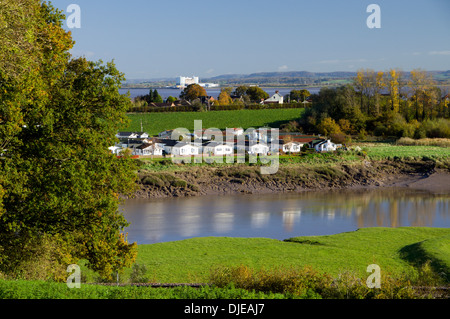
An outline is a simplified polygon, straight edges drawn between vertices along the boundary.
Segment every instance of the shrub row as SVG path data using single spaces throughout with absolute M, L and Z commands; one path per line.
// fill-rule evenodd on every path
M 301 269 L 287 268 L 283 268 L 267 270 L 263 269 L 259 270 L 255 270 L 243 265 L 232 267 L 219 267 L 212 271 L 211 278 L 211 282 L 218 287 L 226 287 L 231 285 L 234 287 L 251 291 L 270 293 L 278 293 L 293 298 L 303 298 L 307 299 L 314 298 L 337 299 L 402 299 L 425 298 L 432 297 L 429 295 L 423 295 L 413 288 L 410 279 L 406 277 L 402 278 L 398 278 L 388 275 L 382 275 L 381 281 L 382 283 L 381 288 L 369 288 L 364 280 L 350 272 L 341 273 L 338 277 L 333 277 L 326 273 L 321 273 L 308 266 Z M 435 276 L 427 263 L 421 270 L 421 276 L 426 277 L 428 283 L 435 283 Z M 420 282 L 420 278 L 415 280 Z
M 212 105 L 210 108 L 211 111 L 236 110 L 247 109 L 253 110 L 268 109 L 285 109 L 300 108 L 304 108 L 303 104 L 298 103 L 276 104 L 250 104 L 246 105 L 237 103 L 238 104 L 224 105 L 223 106 L 217 105 Z M 186 105 L 182 106 L 164 107 L 139 106 L 136 106 L 131 108 L 128 112 L 139 113 L 165 112 L 197 112 L 203 108 Z

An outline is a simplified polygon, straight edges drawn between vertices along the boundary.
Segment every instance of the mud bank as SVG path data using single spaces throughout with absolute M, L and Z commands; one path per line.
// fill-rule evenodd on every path
M 345 189 L 352 188 L 403 187 L 428 190 L 437 193 L 450 193 L 450 170 L 446 167 L 437 167 L 433 161 L 383 161 L 379 162 L 369 161 L 360 162 L 318 165 L 288 165 L 280 167 L 277 173 L 272 175 L 261 175 L 259 167 L 246 165 L 221 167 L 202 166 L 171 172 L 139 172 L 138 189 L 134 195 L 135 198 L 154 198 L 234 194 L 258 194 L 288 192 L 301 192 L 311 190 Z

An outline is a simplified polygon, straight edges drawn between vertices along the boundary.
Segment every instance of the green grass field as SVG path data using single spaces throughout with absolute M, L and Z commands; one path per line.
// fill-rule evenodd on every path
M 424 267 L 428 262 L 433 271 L 449 282 L 450 259 L 449 243 L 450 237 L 450 228 L 406 227 L 394 228 L 374 227 L 334 235 L 297 237 L 282 241 L 264 238 L 241 238 L 215 237 L 195 238 L 179 241 L 145 245 L 140 245 L 136 264 L 146 265 L 148 282 L 211 283 L 212 274 L 222 274 L 218 270 L 234 269 L 239 279 L 249 282 L 256 279 L 250 271 L 261 271 L 271 272 L 268 280 L 274 280 L 270 286 L 274 288 L 284 280 L 288 280 L 287 285 L 296 278 L 289 279 L 293 269 L 298 269 L 298 273 L 306 276 L 311 275 L 320 282 L 310 283 L 316 286 L 330 276 L 345 286 L 338 287 L 326 286 L 328 293 L 334 294 L 335 289 L 341 289 L 339 296 L 348 297 L 348 289 L 352 289 L 355 297 L 367 295 L 371 290 L 360 291 L 359 285 L 345 281 L 357 277 L 363 284 L 368 276 L 367 267 L 372 264 L 380 265 L 382 280 L 382 289 L 378 297 L 389 298 L 394 297 L 405 291 L 405 285 L 424 284 L 433 285 L 433 277 L 423 276 Z M 305 289 L 302 295 L 295 295 L 273 291 L 262 291 L 227 285 L 198 288 L 184 287 L 170 288 L 157 288 L 102 286 L 83 284 L 80 289 L 70 289 L 63 283 L 16 280 L 12 281 L 0 279 L 0 299 L 80 299 L 123 299 L 130 298 L 165 299 L 178 298 L 191 299 L 288 298 L 320 298 L 320 289 L 310 294 L 312 290 Z M 389 281 L 389 278 L 401 278 L 402 281 Z
M 444 159 L 450 157 L 450 147 L 431 146 L 421 145 L 407 145 L 409 146 L 401 145 L 397 145 L 390 143 L 356 143 L 360 146 L 366 151 L 369 158 L 373 160 L 392 159 L 398 158 L 411 159 L 420 159 L 424 157 L 431 159 Z
M 131 286 L 107 286 L 83 284 L 78 288 L 69 289 L 65 283 L 60 283 L 41 281 L 32 281 L 20 280 L 8 281 L 0 280 L 0 300 L 3 299 L 268 299 L 281 299 L 286 297 L 281 294 L 258 292 L 254 292 L 236 288 L 232 289 L 213 287 L 208 286 L 197 288 L 185 286 L 170 288 L 150 288 Z
M 327 236 L 307 237 L 298 237 L 284 241 L 262 238 L 226 238 L 216 237 L 187 239 L 180 241 L 139 246 L 137 263 L 146 265 L 148 274 L 152 281 L 167 282 L 208 282 L 210 272 L 214 267 L 245 265 L 251 268 L 302 267 L 308 265 L 315 269 L 335 275 L 347 271 L 355 272 L 359 275 L 365 275 L 367 266 L 374 263 L 379 265 L 383 271 L 395 274 L 407 273 L 413 276 L 417 271 L 417 264 L 412 263 L 412 260 L 421 260 L 421 263 L 429 259 L 444 267 L 449 271 L 450 257 L 448 249 L 450 229 L 404 227 L 406 228 L 365 228 L 357 231 Z M 407 249 L 411 246 L 419 243 L 421 249 Z
M 128 127 L 123 128 L 122 131 L 141 131 L 141 121 L 142 119 L 143 130 L 150 135 L 156 135 L 160 132 L 171 129 L 180 128 L 187 128 L 191 133 L 194 129 L 194 120 L 202 120 L 202 126 L 204 129 L 211 128 L 217 128 L 221 130 L 228 128 L 241 128 L 246 129 L 251 127 L 256 128 L 267 126 L 273 128 L 277 128 L 282 124 L 299 118 L 305 109 L 275 109 L 247 110 L 242 110 L 217 111 L 205 112 L 189 112 L 155 113 L 143 113 L 127 114 L 131 121 Z

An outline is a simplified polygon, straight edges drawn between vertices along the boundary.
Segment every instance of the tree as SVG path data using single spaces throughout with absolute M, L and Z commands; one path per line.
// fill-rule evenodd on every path
M 1 64 L 0 76 L 0 116 L 1 127 L 0 136 L 0 210 L 0 272 L 12 275 L 23 275 L 26 264 L 42 262 L 40 258 L 46 258 L 51 265 L 47 270 L 52 278 L 65 279 L 67 265 L 87 258 L 90 267 L 106 278 L 114 272 L 131 265 L 135 258 L 136 245 L 128 243 L 122 232 L 127 223 L 124 217 L 119 211 L 119 194 L 129 194 L 135 184 L 135 163 L 127 153 L 118 158 L 109 153 L 108 146 L 114 145 L 116 131 L 127 122 L 126 111 L 132 106 L 129 98 L 120 94 L 118 90 L 124 78 L 113 63 L 91 62 L 83 58 L 71 60 L 69 52 L 73 45 L 70 34 L 62 28 L 63 15 L 50 5 L 39 0 L 20 0 L 12 5 L 2 6 L 0 19 L 5 37 L 0 37 L 1 44 L 9 42 L 15 32 L 8 29 L 16 26 L 25 32 L 26 36 L 15 39 L 17 50 L 2 50 L 0 54 L 12 64 Z M 16 51 L 20 53 L 21 66 L 17 66 Z M 10 109 L 14 109 L 15 117 L 9 116 Z
M 375 116 L 379 116 L 381 109 L 380 105 L 381 99 L 381 92 L 385 85 L 384 77 L 384 73 L 380 71 L 376 72 L 371 69 L 359 69 L 353 83 L 355 88 L 360 96 L 360 109 L 368 115 Z
M 342 134 L 342 132 L 339 126 L 335 121 L 335 120 L 329 117 L 325 118 L 324 118 L 318 126 L 319 132 L 324 135 L 327 136 L 334 134 Z
M 156 89 L 155 88 L 153 92 L 152 93 L 150 89 L 150 93 L 151 97 L 151 102 L 158 103 L 162 103 L 163 101 L 162 97 L 161 97 Z
M 347 134 L 351 133 L 351 123 L 346 119 L 340 119 L 338 122 L 339 125 L 341 130 L 345 133 Z
M 178 100 L 177 98 L 170 96 L 167 98 L 167 102 L 172 103 Z
M 368 99 L 370 90 L 370 86 L 368 76 L 365 74 L 370 72 L 370 70 L 365 70 L 361 69 L 357 71 L 357 75 L 353 81 L 353 84 L 355 88 L 360 96 L 360 108 L 363 113 L 364 111 L 368 114 Z
M 301 89 L 303 90 L 291 90 L 290 95 L 290 100 L 294 100 L 298 102 L 302 102 L 306 100 L 306 98 L 310 96 L 311 95 L 309 91 L 305 89 Z
M 269 94 L 259 87 L 255 86 L 240 86 L 235 89 L 234 94 L 238 96 L 243 97 L 244 101 L 249 102 L 257 103 L 261 101 L 262 99 L 266 99 L 269 98 Z
M 251 102 L 259 102 L 262 100 L 269 98 L 269 94 L 259 87 L 255 86 L 248 87 L 246 93 L 249 97 Z
M 234 94 L 235 95 L 241 97 L 243 97 L 247 95 L 247 93 L 248 87 L 246 86 L 239 86 L 235 89 Z
M 415 69 L 410 72 L 410 79 L 408 82 L 409 87 L 411 88 L 412 98 L 414 102 L 415 110 L 415 119 L 420 121 L 420 113 L 422 116 L 422 120 L 424 120 L 426 115 L 426 106 L 427 102 L 430 98 L 428 90 L 434 85 L 431 75 L 427 72 L 423 70 L 419 69 Z M 420 112 L 420 106 L 422 106 L 422 112 Z
M 384 80 L 384 73 L 381 71 L 377 71 L 372 80 L 373 95 L 374 99 L 374 104 L 372 112 L 372 115 L 377 116 L 381 115 L 380 114 L 380 101 L 381 93 L 382 89 L 386 86 Z
M 400 108 L 400 87 L 399 80 L 400 72 L 394 69 L 392 69 L 387 73 L 385 83 L 386 81 L 386 86 L 389 92 L 390 98 L 390 108 L 394 113 L 398 113 Z
M 227 105 L 231 105 L 233 102 L 230 96 L 231 88 L 222 88 L 218 98 L 217 105 L 221 105 L 223 106 Z
M 140 96 L 137 96 L 135 99 L 136 105 L 143 104 L 142 102 L 146 102 L 147 106 L 150 103 L 162 103 L 163 101 L 162 97 L 161 97 L 156 89 L 152 90 L 153 89 L 150 89 L 148 94 Z
M 194 101 L 194 100 L 203 96 L 207 96 L 207 92 L 206 91 L 203 87 L 198 84 L 190 84 L 182 91 L 180 95 L 180 99 L 184 99 L 190 101 Z

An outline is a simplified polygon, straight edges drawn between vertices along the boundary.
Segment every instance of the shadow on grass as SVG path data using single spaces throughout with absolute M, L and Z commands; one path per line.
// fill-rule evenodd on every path
M 440 261 L 430 256 L 423 247 L 423 242 L 420 242 L 405 246 L 400 250 L 400 257 L 415 267 L 419 269 L 425 266 L 429 262 L 431 268 L 434 273 L 442 275 L 446 283 L 450 283 L 450 275 L 448 267 Z

